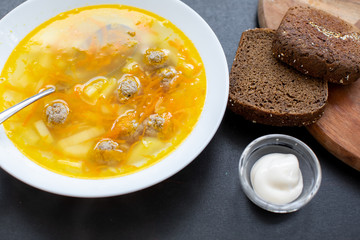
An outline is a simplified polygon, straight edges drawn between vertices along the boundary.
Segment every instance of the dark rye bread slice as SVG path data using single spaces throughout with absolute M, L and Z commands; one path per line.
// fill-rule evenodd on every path
M 275 39 L 273 45 L 273 51 L 276 57 L 286 63 L 292 66 L 301 72 L 316 77 L 323 78 L 327 81 L 344 85 L 354 82 L 360 78 L 360 30 L 339 18 L 321 10 L 308 7 L 293 7 L 288 10 L 276 32 Z
M 328 93 L 327 82 L 323 80 L 310 77 L 304 75 L 273 57 L 271 48 L 275 31 L 270 29 L 254 29 L 243 32 L 230 74 L 230 92 L 228 106 L 234 112 L 241 115 L 248 120 L 259 123 L 276 126 L 303 126 L 313 123 L 322 116 L 327 99 Z

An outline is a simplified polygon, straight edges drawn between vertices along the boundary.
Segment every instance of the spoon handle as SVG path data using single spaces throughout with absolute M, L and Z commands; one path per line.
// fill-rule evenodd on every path
M 19 111 L 36 101 L 54 92 L 55 90 L 55 88 L 49 88 L 29 98 L 24 100 L 21 102 L 7 109 L 0 113 L 0 124 Z

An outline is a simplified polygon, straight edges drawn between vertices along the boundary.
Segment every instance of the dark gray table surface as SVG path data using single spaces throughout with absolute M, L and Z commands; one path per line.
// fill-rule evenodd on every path
M 203 152 L 188 166 L 176 175 L 154 186 L 139 192 L 117 197 L 97 199 L 80 199 L 54 195 L 31 187 L 19 181 L 0 169 L 0 239 L 158 239 L 360 239 L 360 174 L 331 155 L 303 128 L 281 128 L 269 127 L 248 122 L 227 110 L 222 123 L 213 139 Z M 264 211 L 250 202 L 241 190 L 238 175 L 238 163 L 240 155 L 247 144 L 255 138 L 269 133 L 284 133 L 298 138 L 310 146 L 318 156 L 322 167 L 323 179 L 319 192 L 309 204 L 299 211 L 291 214 L 275 214 Z M 205 19 L 217 35 L 224 49 L 230 69 L 241 34 L 244 30 L 257 27 L 257 0 L 183 0 Z M 0 0 L 0 18 L 25 0 Z

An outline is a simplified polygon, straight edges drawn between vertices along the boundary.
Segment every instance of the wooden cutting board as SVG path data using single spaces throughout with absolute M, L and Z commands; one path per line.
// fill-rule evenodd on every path
M 360 80 L 348 86 L 329 85 L 329 99 L 323 117 L 316 123 L 307 127 L 308 130 L 314 137 L 321 144 L 330 152 L 345 163 L 360 171 Z M 349 22 L 360 28 L 360 0 L 259 0 L 258 12 L 258 16 L 260 27 L 266 27 L 276 29 L 279 25 L 288 8 L 292 6 L 303 5 L 309 5 L 324 10 Z

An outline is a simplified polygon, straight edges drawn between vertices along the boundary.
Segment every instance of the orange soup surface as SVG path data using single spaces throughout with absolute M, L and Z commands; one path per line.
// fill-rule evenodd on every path
M 22 40 L 12 53 L 2 71 L 0 87 L 1 111 L 51 86 L 56 87 L 56 92 L 40 100 L 21 111 L 4 123 L 7 135 L 21 152 L 40 165 L 50 170 L 67 176 L 94 179 L 127 175 L 155 164 L 176 148 L 191 132 L 200 116 L 205 101 L 206 91 L 206 83 L 205 70 L 201 59 L 193 44 L 177 27 L 167 20 L 152 13 L 136 8 L 120 5 L 102 5 L 75 9 L 58 15 L 38 27 Z

